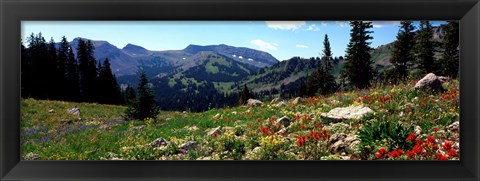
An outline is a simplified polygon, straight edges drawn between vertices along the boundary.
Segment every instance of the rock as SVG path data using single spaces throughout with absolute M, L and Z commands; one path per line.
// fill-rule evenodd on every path
M 143 125 L 139 125 L 141 126 L 136 126 L 132 127 L 129 129 L 130 131 L 137 130 L 142 130 L 147 126 Z
M 451 124 L 448 126 L 447 127 L 448 130 L 453 131 L 458 131 L 459 129 L 459 121 L 455 121 L 455 122 Z
M 275 98 L 269 103 L 272 105 L 277 104 L 281 102 L 282 102 L 284 101 L 279 98 Z
M 282 134 L 280 135 L 285 135 L 289 134 L 288 129 L 287 128 L 283 128 L 281 129 L 276 133 Z
M 193 149 L 194 149 L 197 144 L 197 142 L 195 141 L 187 141 L 187 142 L 179 146 L 178 149 L 183 151 L 187 151 Z
M 282 101 L 280 102 L 274 106 L 278 107 L 281 107 L 286 105 L 286 102 L 284 101 Z
M 25 160 L 39 160 L 40 158 L 40 156 L 38 154 L 31 152 L 27 153 L 23 158 Z
M 161 138 L 158 138 L 151 142 L 150 145 L 154 148 L 160 147 L 162 146 L 166 146 L 170 143 L 165 139 L 160 137 Z
M 191 131 L 195 131 L 199 129 L 198 127 L 194 125 L 194 126 L 189 127 L 188 130 Z
M 205 157 L 200 157 L 195 160 L 211 160 L 213 159 L 209 156 Z
M 290 125 L 291 121 L 288 117 L 284 116 L 280 118 L 274 123 L 277 124 L 281 124 L 285 127 L 288 127 Z
M 248 99 L 247 104 L 248 107 L 255 107 L 262 106 L 263 103 L 260 101 L 256 99 Z
M 422 128 L 421 127 L 417 125 L 416 127 L 415 125 L 414 131 L 416 135 L 420 135 L 422 131 Z
M 255 147 L 252 151 L 246 153 L 245 158 L 243 159 L 248 160 L 258 160 L 262 159 L 263 148 L 259 147 Z
M 81 117 L 81 113 L 80 108 L 74 107 L 75 108 L 68 109 L 67 112 L 71 114 L 78 116 L 76 117 Z
M 442 76 L 437 76 L 438 79 L 442 82 L 446 82 L 450 80 L 450 78 Z
M 219 113 L 216 114 L 216 115 L 211 118 L 213 119 L 219 119 L 223 116 Z
M 214 128 L 210 131 L 209 131 L 207 135 L 210 136 L 212 136 L 216 133 L 218 135 L 222 134 L 221 126 Z
M 344 151 L 349 147 L 355 142 L 359 142 L 360 140 L 355 136 L 349 136 L 345 134 L 341 133 L 342 134 L 336 134 L 332 135 L 328 141 L 328 148 L 330 152 L 334 153 Z
M 324 117 L 332 119 L 340 120 L 349 119 L 359 119 L 365 115 L 370 114 L 368 113 L 373 113 L 375 112 L 371 109 L 367 107 L 362 105 L 363 106 L 359 106 L 341 107 L 335 108 L 331 110 L 327 113 L 322 113 L 321 116 Z
M 47 112 L 52 113 L 54 113 L 57 112 L 53 109 L 51 109 Z
M 62 124 L 72 124 L 73 122 L 73 121 L 68 119 L 65 119 L 60 121 Z
M 303 101 L 301 97 L 297 97 L 297 99 L 296 97 L 292 103 L 293 106 L 295 106 L 299 104 Z
M 441 82 L 435 74 L 431 73 L 430 73 L 418 81 L 414 87 L 416 89 L 431 89 L 435 91 L 444 91 L 444 89 L 442 86 Z

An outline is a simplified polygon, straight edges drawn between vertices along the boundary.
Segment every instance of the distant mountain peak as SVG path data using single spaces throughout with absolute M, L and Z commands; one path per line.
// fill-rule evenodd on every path
M 124 47 L 121 49 L 124 51 L 127 53 L 128 53 L 135 56 L 136 55 L 145 55 L 149 54 L 149 50 L 148 50 L 143 47 L 137 45 L 131 44 L 130 43 L 128 44 Z

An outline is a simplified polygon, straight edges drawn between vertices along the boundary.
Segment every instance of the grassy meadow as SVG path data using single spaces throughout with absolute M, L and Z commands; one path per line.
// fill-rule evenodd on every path
M 459 160 L 459 131 L 448 126 L 459 120 L 460 96 L 458 79 L 442 83 L 446 91 L 436 93 L 423 90 L 413 90 L 414 82 L 402 85 L 396 85 L 346 92 L 338 92 L 326 97 L 314 97 L 306 98 L 297 105 L 292 104 L 292 100 L 286 100 L 284 105 L 270 104 L 270 100 L 264 100 L 263 105 L 259 107 L 249 107 L 243 106 L 211 110 L 199 113 L 181 112 L 162 112 L 155 118 L 133 121 L 124 121 L 123 116 L 126 107 L 97 104 L 28 99 L 23 99 L 21 103 L 21 155 L 24 160 L 447 160 Z M 338 107 L 363 105 L 375 111 L 359 119 L 337 120 L 325 118 L 320 115 Z M 71 114 L 66 110 L 75 107 L 81 108 L 81 117 Z M 284 116 L 290 120 L 288 125 L 276 121 Z M 165 144 L 151 144 L 158 138 L 164 138 Z M 340 142 L 341 138 L 350 138 L 350 141 Z M 189 145 L 181 145 L 189 141 Z

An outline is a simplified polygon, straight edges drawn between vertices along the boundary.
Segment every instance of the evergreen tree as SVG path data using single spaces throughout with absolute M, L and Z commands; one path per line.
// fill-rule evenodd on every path
M 404 81 L 408 78 L 408 68 L 413 64 L 412 60 L 414 59 L 413 52 L 413 47 L 415 44 L 414 39 L 414 35 L 415 35 L 413 31 L 415 27 L 413 26 L 411 21 L 401 21 L 401 25 L 396 38 L 398 39 L 394 42 L 393 46 L 391 62 L 394 67 L 394 74 L 393 81 L 398 82 L 399 80 Z
M 250 99 L 254 97 L 250 92 L 246 84 L 244 84 L 244 86 L 242 90 L 239 94 L 239 103 L 242 105 L 247 103 L 248 99 Z
M 125 101 L 127 105 L 133 103 L 136 99 L 136 94 L 134 88 L 130 85 L 129 84 L 125 90 Z
M 80 101 L 80 88 L 79 83 L 80 85 L 79 79 L 78 64 L 75 58 L 72 47 L 70 45 L 68 48 L 68 53 L 66 63 L 66 75 L 65 75 L 67 83 L 66 90 L 65 89 L 66 95 L 66 100 L 73 101 Z
M 357 21 L 351 21 L 350 24 L 352 28 L 350 33 L 351 37 L 350 41 L 347 47 L 345 59 L 346 59 L 345 66 L 345 72 L 348 80 L 354 87 L 362 89 L 370 86 L 370 82 L 373 78 L 373 71 L 371 57 L 369 53 L 372 49 L 369 45 L 372 43 L 367 41 L 373 39 L 369 34 L 373 32 L 367 30 L 373 27 L 371 22 Z
M 28 39 L 29 44 L 27 51 L 28 51 L 29 63 L 31 69 L 30 73 L 31 77 L 31 84 L 26 86 L 31 88 L 31 96 L 38 99 L 48 99 L 48 88 L 45 83 L 46 80 L 47 82 L 49 77 L 47 71 L 51 69 L 48 66 L 49 59 L 49 55 L 48 46 L 44 38 L 41 33 L 35 35 L 32 33 Z
M 334 60 L 332 56 L 332 54 L 329 39 L 327 34 L 325 34 L 324 41 L 323 40 L 323 45 L 324 47 L 322 53 L 323 51 L 322 58 L 322 63 L 324 68 L 327 72 L 331 72 L 333 68 L 334 62 L 333 62 Z
M 58 97 L 63 100 L 67 99 L 69 89 L 67 79 L 67 70 L 66 65 L 69 57 L 69 50 L 70 46 L 65 36 L 63 36 L 58 49 L 57 54 L 57 71 L 58 81 L 60 81 L 56 84 L 60 84 L 64 90 L 60 91 Z
M 441 61 L 441 63 L 442 73 L 447 76 L 449 76 L 453 78 L 457 78 L 459 69 L 459 22 L 457 21 L 448 21 L 448 22 L 444 27 L 445 36 L 443 37 L 442 48 L 444 49 L 443 53 L 443 57 Z
M 118 104 L 121 102 L 120 91 L 117 82 L 116 78 L 113 74 L 110 67 L 110 63 L 108 59 L 109 58 L 106 58 L 103 65 L 103 67 L 99 61 L 98 71 L 99 69 L 99 76 L 98 80 L 99 84 L 99 89 L 101 88 L 103 90 L 99 90 L 99 93 L 101 98 L 102 103 L 111 104 Z
M 414 48 L 415 50 L 415 56 L 417 61 L 418 67 L 421 71 L 422 74 L 432 73 L 434 70 L 434 44 L 432 39 L 433 39 L 432 27 L 429 21 L 420 21 L 419 29 L 418 34 L 416 39 L 416 43 Z
M 23 41 L 21 41 L 21 95 L 24 99 L 25 98 L 31 97 L 31 93 L 32 89 L 31 85 L 32 83 L 32 75 L 31 70 L 32 72 L 31 60 L 29 57 L 29 53 L 28 49 L 24 46 Z
M 96 91 L 95 87 L 97 78 L 97 72 L 96 61 L 93 56 L 93 52 L 94 48 L 90 40 L 86 41 L 82 39 L 78 40 L 77 55 L 77 59 L 79 63 L 79 71 L 81 100 L 87 102 L 94 102 L 97 97 L 95 91 Z
M 301 97 L 306 97 L 308 96 L 307 91 L 307 87 L 304 81 L 302 80 L 300 83 L 300 84 L 298 92 L 298 96 Z M 308 77 L 307 75 L 307 79 L 308 81 Z
M 45 73 L 47 74 L 47 78 L 48 79 L 44 80 L 44 83 L 47 88 L 47 98 L 51 99 L 55 99 L 57 100 L 61 99 L 60 94 L 62 90 L 61 78 L 63 77 L 58 69 L 57 64 L 57 50 L 55 44 L 55 42 L 53 38 L 51 38 L 48 44 L 48 58 L 46 64 L 47 68 Z
M 144 70 L 142 69 L 140 73 L 138 86 L 137 89 L 138 95 L 137 99 L 127 106 L 126 112 L 126 116 L 128 119 L 132 119 L 143 120 L 147 118 L 154 118 L 158 115 L 159 111 L 155 101 L 155 97 L 152 91 L 149 86 L 150 86 L 149 82 L 147 78 Z

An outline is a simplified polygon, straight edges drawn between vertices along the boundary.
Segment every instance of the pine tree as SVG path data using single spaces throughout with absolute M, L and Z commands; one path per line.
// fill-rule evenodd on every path
M 323 45 L 324 47 L 322 53 L 323 51 L 322 58 L 322 63 L 324 68 L 327 72 L 331 72 L 333 68 L 334 62 L 332 61 L 334 61 L 331 50 L 329 39 L 327 34 L 325 34 L 324 41 L 323 40 Z
M 126 113 L 126 117 L 129 119 L 133 119 L 142 120 L 142 121 L 147 118 L 154 118 L 158 115 L 159 111 L 158 106 L 157 106 L 155 101 L 155 97 L 152 91 L 149 86 L 150 85 L 145 73 L 146 72 L 142 69 L 140 73 L 138 86 L 137 89 L 138 95 L 137 99 L 127 106 Z
M 415 50 L 415 56 L 417 61 L 418 67 L 421 71 L 422 74 L 432 73 L 434 70 L 434 49 L 433 36 L 431 24 L 427 21 L 420 21 L 419 29 L 418 34 L 416 39 L 416 43 L 414 48 Z
M 32 75 L 31 70 L 32 72 L 31 60 L 29 56 L 29 51 L 24 45 L 22 40 L 21 42 L 21 95 L 24 99 L 25 98 L 31 97 L 32 86 Z
M 48 88 L 45 82 L 49 79 L 48 72 L 49 68 L 48 67 L 49 55 L 48 46 L 44 38 L 41 33 L 35 35 L 32 33 L 28 39 L 29 44 L 27 49 L 30 63 L 29 64 L 31 69 L 30 73 L 32 79 L 30 83 L 31 91 L 31 97 L 39 99 L 48 99 Z
M 444 49 L 443 53 L 443 57 L 441 61 L 441 63 L 442 73 L 447 76 L 449 76 L 453 78 L 457 78 L 459 73 L 459 22 L 457 21 L 448 21 L 448 22 L 444 27 L 445 36 L 443 37 L 442 48 Z
M 59 98 L 63 100 L 67 99 L 68 93 L 68 89 L 67 74 L 66 64 L 67 64 L 69 54 L 69 50 L 70 46 L 69 43 L 65 37 L 66 36 L 63 36 L 58 49 L 57 54 L 57 71 L 58 81 L 60 81 L 56 84 L 60 84 L 63 88 L 61 89 L 66 89 L 59 92 Z
M 129 104 L 135 101 L 136 99 L 136 94 L 134 88 L 130 85 L 129 84 L 125 90 L 125 101 L 128 105 Z
M 393 82 L 404 81 L 408 78 L 408 70 L 413 63 L 414 56 L 413 55 L 413 46 L 415 45 L 414 36 L 415 35 L 413 31 L 415 27 L 413 26 L 411 21 L 401 21 L 401 25 L 396 37 L 397 39 L 393 45 L 392 56 L 391 60 L 390 60 L 394 67 L 394 75 L 393 80 L 394 78 Z
M 93 56 L 94 47 L 90 40 L 86 41 L 82 39 L 78 40 L 77 55 L 77 59 L 79 63 L 79 71 L 81 100 L 87 102 L 95 102 L 96 98 L 97 98 L 95 90 L 96 91 L 95 87 L 97 79 L 97 72 L 96 61 Z
M 350 33 L 351 37 L 350 41 L 347 47 L 346 53 L 345 72 L 348 80 L 354 87 L 362 89 L 370 86 L 370 82 L 373 78 L 373 71 L 371 57 L 369 53 L 372 49 L 369 45 L 372 43 L 367 41 L 373 39 L 369 34 L 373 32 L 367 30 L 373 27 L 371 22 L 357 21 L 351 21 L 350 24 L 352 28 Z
M 110 67 L 110 63 L 108 59 L 109 58 L 105 58 L 103 67 L 99 61 L 98 68 L 99 72 L 99 76 L 98 81 L 99 85 L 98 88 L 102 90 L 98 90 L 101 98 L 98 100 L 102 102 L 102 103 L 111 104 L 118 104 L 121 102 L 120 91 L 117 82 L 116 78 L 113 74 Z
M 68 53 L 66 63 L 66 75 L 65 75 L 67 83 L 66 94 L 66 100 L 73 101 L 80 101 L 80 87 L 78 65 L 77 61 L 75 58 L 72 47 L 70 45 L 68 48 Z
M 48 58 L 46 64 L 47 68 L 46 70 L 47 78 L 44 83 L 47 88 L 47 98 L 51 99 L 55 99 L 57 100 L 61 99 L 60 94 L 62 90 L 61 78 L 63 77 L 57 67 L 57 50 L 55 44 L 55 42 L 53 38 L 51 38 L 48 44 Z
M 239 103 L 242 105 L 247 103 L 248 99 L 249 99 L 253 98 L 253 96 L 250 92 L 246 84 L 244 84 L 244 86 L 242 90 L 239 94 Z

